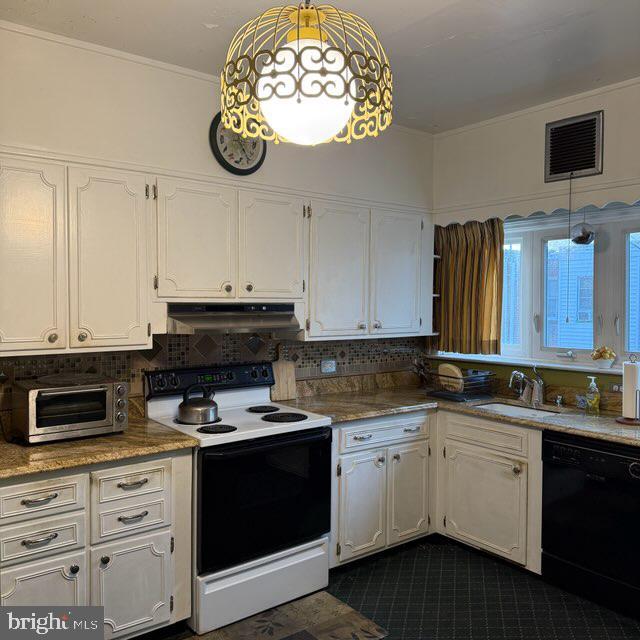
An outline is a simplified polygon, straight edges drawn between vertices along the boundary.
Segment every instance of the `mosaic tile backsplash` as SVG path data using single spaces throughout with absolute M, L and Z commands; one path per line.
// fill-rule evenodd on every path
M 30 357 L 0 358 L 0 373 L 7 375 L 7 382 L 0 385 L 0 410 L 8 408 L 11 381 L 62 372 L 92 372 L 129 381 L 132 395 L 142 394 L 142 372 L 146 370 L 209 364 L 276 360 L 279 346 L 281 357 L 294 361 L 296 368 L 296 379 L 301 380 L 326 376 L 320 373 L 321 359 L 335 357 L 337 365 L 336 375 L 352 375 L 405 370 L 410 368 L 414 358 L 424 352 L 424 338 L 403 338 L 306 343 L 291 341 L 280 342 L 263 335 L 236 334 L 234 335 L 155 336 L 152 349 L 141 351 L 53 355 L 43 355 Z

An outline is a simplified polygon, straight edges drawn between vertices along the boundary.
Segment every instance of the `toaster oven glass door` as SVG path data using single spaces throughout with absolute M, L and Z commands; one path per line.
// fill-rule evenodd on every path
M 110 386 L 75 389 L 45 390 L 38 392 L 35 401 L 35 419 L 33 424 L 37 432 L 84 428 L 95 428 L 112 424 L 112 390 Z

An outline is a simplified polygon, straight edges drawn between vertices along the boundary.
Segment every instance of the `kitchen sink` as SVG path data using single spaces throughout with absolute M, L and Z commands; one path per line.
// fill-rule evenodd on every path
M 555 411 L 502 403 L 487 403 L 489 404 L 477 405 L 476 408 L 503 415 L 516 418 L 529 418 L 531 419 L 549 417 L 560 412 Z

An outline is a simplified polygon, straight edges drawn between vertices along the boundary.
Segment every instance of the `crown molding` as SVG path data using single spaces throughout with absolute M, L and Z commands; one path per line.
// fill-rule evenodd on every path
M 16 33 L 22 35 L 95 53 L 176 74 L 220 86 L 220 81 L 218 77 L 212 74 L 208 74 L 176 65 L 159 61 L 123 51 L 41 30 L 0 19 L 0 30 Z
M 495 125 L 539 112 L 617 91 L 623 90 L 640 84 L 640 77 L 636 77 L 624 81 L 562 98 L 505 114 L 489 119 L 457 128 L 444 131 L 433 134 L 434 141 L 466 133 L 473 130 Z

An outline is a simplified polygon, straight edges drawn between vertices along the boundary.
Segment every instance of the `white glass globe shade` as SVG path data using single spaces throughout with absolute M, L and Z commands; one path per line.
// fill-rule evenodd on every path
M 352 76 L 348 68 L 344 69 L 344 55 L 338 51 L 330 51 L 325 60 L 321 59 L 320 49 L 324 50 L 328 48 L 326 44 L 314 39 L 300 39 L 287 44 L 279 50 L 273 63 L 264 67 L 257 85 L 257 94 L 262 115 L 273 130 L 288 141 L 302 145 L 314 145 L 328 141 L 343 129 L 350 119 L 354 106 L 353 101 L 349 95 L 343 95 Z M 300 52 L 302 67 L 296 63 L 294 52 Z M 296 91 L 296 80 L 301 80 L 300 91 Z M 317 97 L 309 97 L 302 94 L 311 94 Z M 320 94 L 320 87 L 326 89 Z M 275 77 L 271 75 L 275 71 Z

